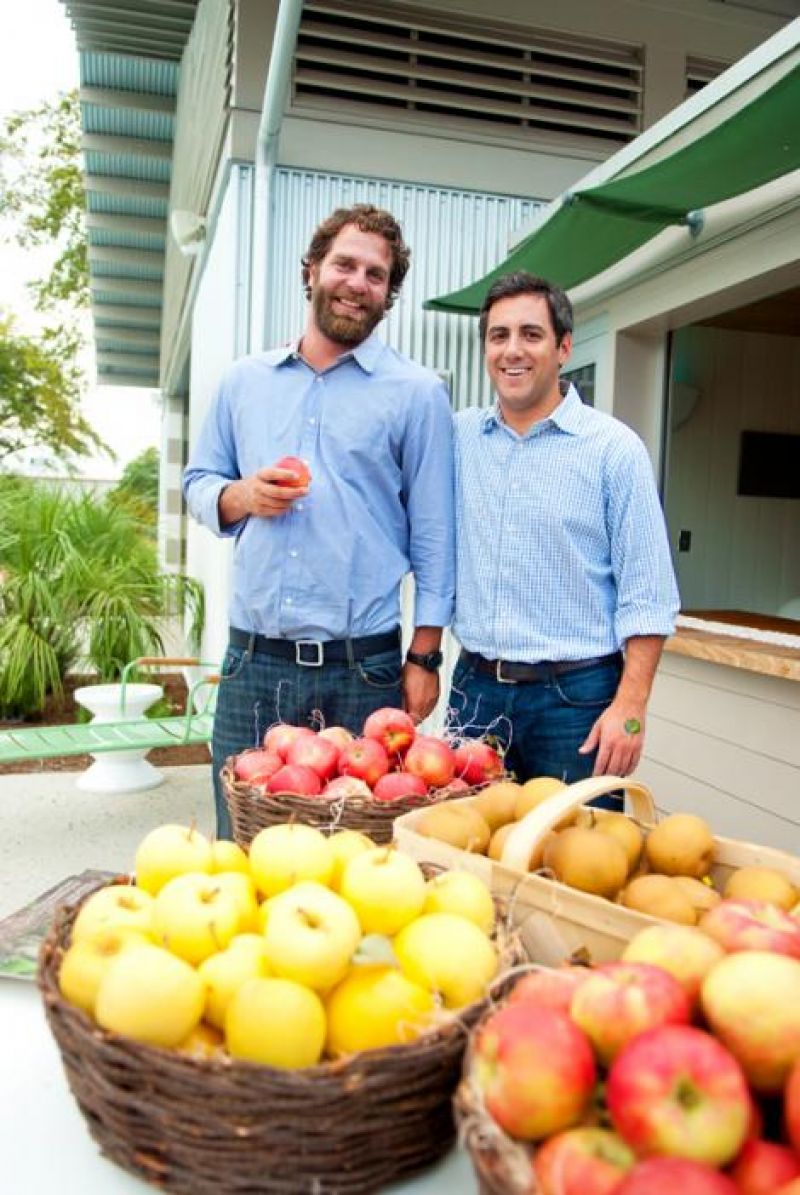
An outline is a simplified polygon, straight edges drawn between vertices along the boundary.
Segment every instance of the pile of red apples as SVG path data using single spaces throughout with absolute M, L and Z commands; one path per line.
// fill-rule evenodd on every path
M 411 716 L 398 708 L 384 707 L 368 716 L 359 737 L 339 725 L 318 730 L 284 723 L 275 724 L 265 733 L 262 746 L 235 757 L 234 777 L 267 794 L 289 794 L 332 800 L 360 798 L 390 803 L 402 799 L 456 794 L 498 778 L 504 772 L 503 758 L 491 745 L 481 740 L 466 740 L 454 745 L 436 736 L 419 734 Z
M 735 906 L 727 924 L 741 926 L 741 934 L 725 933 L 724 944 L 695 927 L 657 922 L 636 934 L 617 962 L 534 970 L 517 981 L 505 1002 L 475 1029 L 465 1085 L 483 1105 L 498 1134 L 507 1175 L 503 1190 L 540 1195 L 800 1195 L 800 921 L 781 935 L 762 920 L 759 939 L 755 917 L 747 924 Z M 743 903 L 722 901 L 718 909 Z

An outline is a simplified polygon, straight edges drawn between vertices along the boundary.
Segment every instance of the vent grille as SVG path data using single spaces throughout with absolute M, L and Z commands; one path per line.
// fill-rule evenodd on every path
M 685 94 L 687 99 L 703 89 L 706 85 L 726 70 L 730 64 L 723 62 L 697 57 L 687 57 L 686 64 L 686 77 Z
M 498 130 L 516 139 L 609 144 L 610 148 L 632 140 L 642 129 L 643 62 L 641 48 L 568 35 L 540 34 L 529 29 L 471 25 L 464 17 L 450 27 L 443 18 L 423 19 L 418 10 L 375 8 L 314 0 L 304 6 L 294 65 L 293 108 L 336 115 L 369 115 L 382 120 L 413 121 L 416 129 L 427 124 L 486 135 Z

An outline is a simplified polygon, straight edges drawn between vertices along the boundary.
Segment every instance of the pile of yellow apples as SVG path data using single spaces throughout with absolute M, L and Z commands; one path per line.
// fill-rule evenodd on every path
M 391 847 L 378 847 L 363 834 L 346 829 L 327 837 L 310 826 L 290 822 L 268 827 L 256 835 L 247 854 L 233 842 L 211 841 L 193 827 L 168 824 L 154 829 L 141 842 L 135 854 L 135 883 L 112 884 L 93 893 L 79 909 L 58 975 L 62 997 L 88 1014 L 102 1028 L 151 1045 L 177 1050 L 198 1058 L 235 1058 L 282 1068 L 300 1068 L 361 1051 L 408 1043 L 461 1008 L 484 997 L 499 968 L 498 954 L 493 941 L 494 903 L 482 880 L 465 871 L 449 871 L 427 878 L 416 862 Z

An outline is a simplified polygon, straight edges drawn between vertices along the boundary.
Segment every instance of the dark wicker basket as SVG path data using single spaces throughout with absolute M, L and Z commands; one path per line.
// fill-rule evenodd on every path
M 41 950 L 38 979 L 48 1023 L 59 1046 L 69 1084 L 94 1138 L 106 1156 L 155 1185 L 188 1195 L 231 1195 L 265 1193 L 324 1195 L 372 1192 L 441 1158 L 456 1138 L 451 1099 L 460 1077 L 468 1030 L 488 1004 L 479 1001 L 411 1044 L 366 1052 L 301 1070 L 287 1071 L 228 1059 L 200 1060 L 139 1043 L 98 1028 L 86 1014 L 64 1001 L 58 989 L 58 971 L 80 905 L 60 908 Z M 517 937 L 503 926 L 497 931 L 502 969 L 523 957 Z
M 234 838 L 238 845 L 246 850 L 258 832 L 271 825 L 295 820 L 329 833 L 344 829 L 359 830 L 379 845 L 391 843 L 393 835 L 393 825 L 396 818 L 412 811 L 450 798 L 446 796 L 410 796 L 389 802 L 384 802 L 358 797 L 332 801 L 321 797 L 307 797 L 290 793 L 266 793 L 251 784 L 236 780 L 233 771 L 233 756 L 226 761 L 221 773 L 222 786 L 233 825 Z M 462 798 L 480 790 L 476 788 L 452 793 L 452 798 Z

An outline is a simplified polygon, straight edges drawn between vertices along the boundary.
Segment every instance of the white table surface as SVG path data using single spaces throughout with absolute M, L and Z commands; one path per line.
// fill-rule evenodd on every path
M 38 990 L 33 983 L 0 977 L 0 1141 L 0 1190 L 9 1195 L 145 1195 L 156 1189 L 102 1157 L 67 1086 L 58 1049 L 46 1023 Z M 440 1163 L 416 1178 L 384 1188 L 393 1195 L 475 1195 L 477 1184 L 467 1156 L 460 1150 L 454 1150 Z

